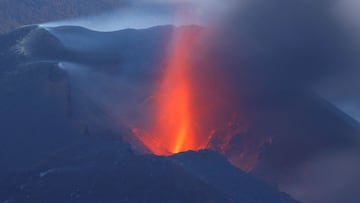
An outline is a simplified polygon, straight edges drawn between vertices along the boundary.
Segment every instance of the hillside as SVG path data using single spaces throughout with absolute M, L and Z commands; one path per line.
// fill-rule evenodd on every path
M 13 29 L 19 26 L 30 24 L 35 24 L 45 22 L 65 19 L 77 17 L 90 15 L 100 13 L 106 10 L 112 9 L 119 7 L 123 5 L 125 1 L 113 0 L 56 0 L 58 1 L 50 0 L 0 0 L 0 33 L 8 31 Z
M 281 192 L 276 188 L 238 169 L 229 163 L 225 157 L 210 151 L 190 152 L 168 157 L 143 154 L 142 146 L 132 134 L 128 126 L 117 121 L 125 120 L 129 123 L 141 117 L 136 114 L 147 106 L 144 100 L 149 94 L 157 72 L 171 35 L 176 28 L 171 26 L 162 26 L 141 30 L 128 29 L 111 32 L 98 32 L 71 26 L 47 28 L 35 26 L 26 26 L 0 36 L 0 110 L 0 187 L 0 202 L 12 203 L 23 202 L 35 203 L 42 202 L 107 202 L 192 203 L 204 202 L 219 203 L 235 202 L 254 203 L 296 203 L 286 194 Z M 181 29 L 200 29 L 193 26 L 188 26 Z

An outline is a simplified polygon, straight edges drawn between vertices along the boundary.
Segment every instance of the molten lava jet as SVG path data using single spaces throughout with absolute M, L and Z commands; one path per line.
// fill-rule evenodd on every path
M 192 93 L 192 86 L 190 69 L 191 67 L 190 59 L 191 47 L 194 42 L 197 38 L 197 34 L 191 29 L 180 29 L 175 35 L 173 47 L 170 56 L 168 66 L 164 74 L 164 79 L 159 89 L 157 105 L 158 110 L 157 112 L 155 128 L 153 133 L 159 135 L 166 144 L 168 152 L 175 153 L 191 150 L 197 150 L 206 146 L 206 143 L 202 143 L 196 139 L 196 132 L 193 119 L 194 117 L 192 108 L 194 91 Z
M 180 27 L 175 29 L 172 43 L 170 47 L 168 58 L 165 62 L 165 66 L 162 77 L 155 92 L 154 98 L 155 102 L 154 113 L 154 121 L 152 129 L 145 134 L 138 131 L 134 131 L 137 135 L 141 134 L 140 139 L 154 154 L 161 155 L 167 155 L 190 150 L 198 150 L 206 147 L 208 141 L 203 139 L 198 139 L 196 128 L 194 120 L 195 117 L 193 109 L 194 97 L 192 78 L 190 73 L 192 64 L 191 65 L 190 55 L 193 45 L 199 38 L 200 28 L 196 27 Z

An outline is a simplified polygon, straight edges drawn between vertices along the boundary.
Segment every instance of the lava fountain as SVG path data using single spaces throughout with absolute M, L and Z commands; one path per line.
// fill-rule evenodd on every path
M 158 134 L 166 145 L 167 150 L 172 153 L 176 153 L 192 149 L 197 148 L 194 134 L 192 126 L 191 105 L 191 80 L 189 72 L 190 65 L 189 54 L 190 46 L 193 40 L 192 32 L 190 32 L 185 29 L 180 29 L 175 35 L 173 47 L 172 47 L 168 64 L 168 68 L 165 69 L 163 81 L 162 82 L 157 93 L 157 111 L 155 127 L 153 134 Z
M 194 97 L 193 86 L 191 74 L 192 63 L 191 62 L 191 55 L 193 46 L 199 38 L 201 28 L 193 26 L 187 26 L 185 27 L 179 27 L 174 29 L 172 41 L 169 50 L 167 58 L 164 62 L 165 65 L 158 86 L 155 91 L 154 100 L 154 110 L 153 125 L 150 131 L 146 133 L 134 132 L 138 135 L 141 134 L 140 138 L 147 148 L 151 150 L 154 154 L 161 155 L 168 155 L 190 150 L 198 150 L 206 147 L 207 142 L 204 143 L 202 139 L 197 139 L 197 132 L 194 120 L 195 116 L 193 111 Z

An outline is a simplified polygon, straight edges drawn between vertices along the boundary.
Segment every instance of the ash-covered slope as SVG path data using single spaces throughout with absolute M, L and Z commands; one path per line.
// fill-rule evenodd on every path
M 204 150 L 205 151 L 181 153 L 168 158 L 173 162 L 180 164 L 185 170 L 197 177 L 201 180 L 211 185 L 233 200 L 233 202 L 271 202 L 278 203 L 293 202 L 290 196 L 284 193 L 280 195 L 278 190 L 266 184 L 244 172 L 240 171 L 232 165 L 223 157 L 215 152 Z
M 86 71 L 80 74 L 88 78 L 92 68 L 98 68 L 94 71 L 112 74 L 117 74 L 126 77 L 132 74 L 132 70 L 137 71 L 140 65 L 136 63 L 132 64 L 124 59 L 121 65 L 107 64 L 98 65 L 99 61 L 116 61 L 122 54 L 126 55 L 139 41 L 135 38 L 129 39 L 133 32 L 137 33 L 139 38 L 154 36 L 155 39 L 149 39 L 150 43 L 154 41 L 160 43 L 157 39 L 162 39 L 163 35 L 170 32 L 171 27 L 159 28 L 157 35 L 148 35 L 155 31 L 150 30 L 142 32 L 130 31 L 117 32 L 105 34 L 107 38 L 113 39 L 112 46 L 108 47 L 89 49 L 84 48 L 83 52 L 92 52 L 89 57 L 81 58 L 82 53 L 78 54 L 72 49 L 66 48 L 67 44 L 62 42 L 47 30 L 34 26 L 19 29 L 0 37 L 0 92 L 1 148 L 4 152 L 0 154 L 1 171 L 27 168 L 41 159 L 55 151 L 77 140 L 82 139 L 79 135 L 84 134 L 114 130 L 107 126 L 103 126 L 108 123 L 106 119 L 112 119 L 101 107 L 102 103 L 92 100 L 86 91 L 94 92 L 99 83 L 93 83 L 93 81 L 82 81 L 71 76 L 59 66 L 59 62 L 64 61 L 70 61 L 73 66 L 79 67 L 82 63 L 93 65 L 85 67 Z M 81 28 L 69 28 L 75 36 L 83 31 L 84 37 L 93 35 L 92 31 L 85 31 Z M 124 82 L 119 75 L 120 84 L 118 90 L 122 88 L 126 90 L 131 83 L 127 83 L 131 78 Z M 118 96 L 125 100 L 124 95 L 132 102 L 138 95 L 125 94 Z M 101 117 L 104 121 L 96 127 L 93 123 L 101 123 L 94 120 Z M 146 53 L 152 46 L 143 44 Z M 96 73 L 93 79 L 97 79 L 103 75 Z M 138 58 L 142 61 L 151 61 L 144 58 Z M 127 44 L 126 48 L 120 44 Z M 109 85 L 116 86 L 114 82 Z M 105 87 L 98 91 L 104 91 Z M 68 29 L 59 28 L 63 31 Z M 125 71 L 123 67 L 128 67 Z M 116 103 L 120 99 L 115 99 Z
M 79 27 L 42 28 L 34 26 L 19 29 L 0 37 L 0 166 L 0 202 L 193 202 L 238 202 L 238 200 L 272 202 L 295 202 L 285 195 L 242 172 L 236 169 L 218 155 L 210 153 L 205 160 L 194 165 L 186 163 L 194 159 L 193 155 L 169 158 L 136 155 L 126 141 L 131 141 L 137 152 L 146 150 L 131 134 L 122 119 L 137 120 L 136 112 L 144 106 L 154 79 L 153 75 L 158 71 L 169 39 L 174 28 L 169 26 L 152 28 L 145 30 L 127 30 L 108 33 L 93 32 Z M 249 182 L 253 184 L 250 189 L 241 187 L 236 190 L 236 185 L 243 186 L 242 182 Z M 213 160 L 219 170 L 210 171 L 209 164 Z M 222 171 L 231 171 L 232 179 Z
M 104 66 L 111 66 L 119 68 L 129 63 L 137 65 L 142 62 L 142 67 L 150 69 L 150 65 L 155 65 L 159 63 L 164 56 L 164 52 L 173 31 L 173 27 L 169 26 L 161 26 L 140 31 L 132 29 L 110 32 L 98 32 L 79 27 L 72 26 L 54 27 L 25 26 L 7 34 L 2 35 L 0 39 L 1 47 L 1 56 L 6 58 L 3 63 L 43 62 L 57 62 L 64 61 L 92 66 L 98 66 L 97 71 L 104 71 Z M 136 70 L 140 72 L 144 70 Z
M 141 157 L 134 155 L 128 145 L 116 139 L 110 137 L 104 138 L 104 134 L 102 137 L 91 137 L 76 144 L 71 145 L 64 149 L 51 155 L 47 159 L 35 166 L 30 170 L 24 173 L 9 177 L 1 184 L 0 200 L 7 202 L 100 202 L 192 202 L 232 202 L 227 197 L 210 185 L 205 182 L 198 179 L 186 171 L 180 166 L 171 162 L 155 157 Z

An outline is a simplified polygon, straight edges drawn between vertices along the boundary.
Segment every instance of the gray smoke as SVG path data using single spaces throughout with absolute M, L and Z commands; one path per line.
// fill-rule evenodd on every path
M 360 96 L 358 89 L 359 67 L 358 54 L 360 50 L 358 35 L 359 28 L 358 17 L 359 6 L 353 1 L 303 0 L 243 0 L 226 18 L 216 31 L 217 40 L 212 52 L 220 69 L 218 72 L 226 76 L 228 83 L 232 84 L 234 94 L 241 100 L 248 99 L 249 107 L 255 109 L 250 113 L 266 121 L 271 125 L 276 123 L 277 116 L 267 120 L 261 116 L 267 112 L 278 112 L 288 107 L 278 108 L 280 102 L 285 102 L 295 100 L 305 92 L 316 92 L 316 97 L 325 98 L 339 110 L 345 112 L 353 118 L 359 118 L 360 109 L 358 103 Z M 360 201 L 360 196 L 352 190 L 358 187 L 359 174 L 355 172 L 358 167 L 359 143 L 359 135 L 341 134 L 336 138 L 313 134 L 298 135 L 281 135 L 278 139 L 285 140 L 279 149 L 264 151 L 277 156 L 276 160 L 293 160 L 293 168 L 285 164 L 284 168 L 278 168 L 274 165 L 267 165 L 274 171 L 298 171 L 298 174 L 304 174 L 304 169 L 310 174 L 289 184 L 284 184 L 282 188 L 303 202 L 308 203 L 349 202 L 354 203 Z M 309 117 L 307 123 L 314 123 L 314 129 L 327 128 L 318 132 L 331 132 L 326 129 L 342 132 L 336 125 L 330 126 L 323 121 L 315 120 Z M 337 143 L 345 143 L 344 139 L 353 141 L 350 149 L 343 149 L 348 145 L 341 146 L 342 150 L 335 150 Z M 291 129 L 291 125 L 302 127 L 302 123 L 283 123 L 283 127 Z M 338 114 L 339 122 L 353 122 Z M 290 119 L 294 112 L 284 112 Z M 260 126 L 254 121 L 255 128 Z M 327 148 L 323 146 L 336 146 L 332 148 Z M 295 149 L 300 146 L 304 149 Z

